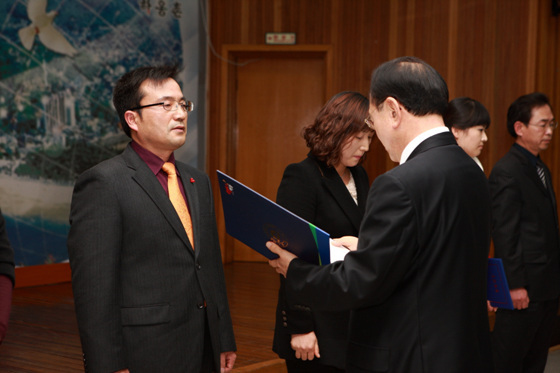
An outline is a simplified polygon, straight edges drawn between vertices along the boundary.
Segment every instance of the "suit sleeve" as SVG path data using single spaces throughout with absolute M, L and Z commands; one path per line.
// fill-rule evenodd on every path
M 287 297 L 290 304 L 300 303 L 318 310 L 340 311 L 371 306 L 381 303 L 391 295 L 413 265 L 418 249 L 417 236 L 418 218 L 411 200 L 403 185 L 392 176 L 385 174 L 376 178 L 368 196 L 366 212 L 361 226 L 357 251 L 348 253 L 343 261 L 321 267 L 310 265 L 299 259 L 293 260 L 288 269 L 286 284 Z
M 118 272 L 122 233 L 122 224 L 118 200 L 107 175 L 103 175 L 94 169 L 86 172 L 78 180 L 75 186 L 72 199 L 70 217 L 71 226 L 67 243 L 72 274 L 72 281 L 76 313 L 85 360 L 89 372 L 110 372 L 126 368 L 126 364 L 122 341 L 120 310 L 118 304 Z
M 302 218 L 313 223 L 315 219 L 315 213 L 317 201 L 317 194 L 312 186 L 316 184 L 311 182 L 309 173 L 299 164 L 292 164 L 287 167 L 277 193 L 277 203 Z M 314 323 L 311 308 L 297 304 L 291 306 L 287 304 L 285 294 L 285 280 L 283 276 L 280 276 L 279 305 L 286 313 L 287 326 L 286 331 L 290 334 L 303 334 L 308 333 L 314 330 Z
M 502 259 L 506 273 L 510 290 L 527 286 L 527 282 L 521 242 L 520 238 L 523 203 L 521 192 L 513 176 L 503 170 L 495 168 L 490 176 L 489 183 L 492 200 L 493 226 L 492 233 L 495 251 L 495 256 Z

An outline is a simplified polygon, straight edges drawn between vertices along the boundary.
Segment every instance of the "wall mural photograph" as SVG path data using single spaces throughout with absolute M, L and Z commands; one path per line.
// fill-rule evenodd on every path
M 179 78 L 186 99 L 194 101 L 199 109 L 203 90 L 199 86 L 199 4 L 197 0 L 167 1 L 145 0 L 141 1 L 125 0 L 8 0 L 0 3 L 0 207 L 6 219 L 9 237 L 15 252 L 16 266 L 56 263 L 67 261 L 66 237 L 69 229 L 68 217 L 73 186 L 76 177 L 86 169 L 122 151 L 129 141 L 119 128 L 117 115 L 111 103 L 114 83 L 126 72 L 139 66 L 156 65 L 178 65 L 183 69 Z M 186 145 L 175 154 L 178 159 L 196 165 L 197 155 L 199 110 L 195 110 L 189 117 L 189 134 Z

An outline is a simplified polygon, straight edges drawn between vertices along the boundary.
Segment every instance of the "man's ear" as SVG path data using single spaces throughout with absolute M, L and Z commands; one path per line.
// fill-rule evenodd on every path
M 524 123 L 520 121 L 516 121 L 514 124 L 514 130 L 518 137 L 523 137 L 523 134 L 525 130 L 527 127 Z
M 131 130 L 138 131 L 138 127 L 137 118 L 138 114 L 135 112 L 130 110 L 125 112 L 124 117 L 128 125 Z
M 402 115 L 403 115 L 400 104 L 399 103 L 396 99 L 392 97 L 388 97 L 383 104 L 387 106 L 386 107 L 387 113 L 395 128 L 399 126 L 402 119 Z

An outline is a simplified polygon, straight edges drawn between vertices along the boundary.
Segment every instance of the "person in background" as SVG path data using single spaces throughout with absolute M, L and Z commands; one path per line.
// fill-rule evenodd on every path
M 493 371 L 486 299 L 487 277 L 487 261 L 490 241 L 491 211 L 487 179 L 470 157 L 459 147 L 442 119 L 448 105 L 448 90 L 445 81 L 434 68 L 416 57 L 400 57 L 380 65 L 373 73 L 370 88 L 369 119 L 373 121 L 373 130 L 392 160 L 401 164 L 376 178 L 368 194 L 365 214 L 360 227 L 356 251 L 350 251 L 343 260 L 324 266 L 309 264 L 270 241 L 265 245 L 280 258 L 268 261 L 270 265 L 286 277 L 286 297 L 289 305 L 301 304 L 317 311 L 337 311 L 352 310 L 347 348 L 346 371 L 350 373 L 376 372 L 397 373 L 487 373 Z
M 0 345 L 5 338 L 8 326 L 12 301 L 12 294 L 15 283 L 14 251 L 10 243 L 7 233 L 5 220 L 0 209 Z
M 486 108 L 478 101 L 468 97 L 459 97 L 450 101 L 448 108 L 443 118 L 446 125 L 452 132 L 458 144 L 477 164 L 483 171 L 484 169 L 478 157 L 488 139 L 485 131 L 490 125 L 490 116 Z M 488 311 L 494 312 L 498 309 L 492 306 L 488 300 L 487 305 Z
M 459 146 L 483 169 L 482 165 L 478 158 L 483 148 L 485 143 L 488 139 L 485 131 L 490 127 L 490 116 L 486 108 L 478 101 L 468 97 L 458 97 L 449 102 L 448 108 L 443 118 L 446 126 L 451 130 Z
M 310 151 L 305 159 L 299 163 L 291 164 L 286 168 L 277 194 L 277 203 L 316 226 L 329 233 L 331 237 L 357 236 L 364 212 L 369 184 L 368 176 L 364 168 L 360 165 L 365 158 L 374 133 L 363 120 L 367 117 L 368 99 L 357 92 L 341 92 L 332 97 L 319 112 L 314 122 L 303 130 L 303 136 Z M 349 311 L 337 312 L 318 312 L 306 307 L 298 306 L 290 307 L 285 300 L 284 277 L 280 276 L 281 284 L 279 291 L 273 349 L 280 357 L 284 358 L 289 372 L 314 372 L 323 373 L 344 371 Z
M 115 85 L 113 99 L 123 130 L 132 140 L 121 154 L 97 165 L 81 174 L 75 185 L 71 205 L 68 247 L 76 312 L 86 371 L 92 373 L 124 372 L 143 373 L 165 372 L 230 373 L 236 358 L 236 347 L 227 297 L 210 181 L 206 174 L 175 159 L 174 153 L 186 140 L 188 114 L 193 108 L 193 103 L 186 100 L 176 79 L 177 69 L 170 67 L 141 67 L 123 75 Z
M 492 339 L 496 373 L 543 372 L 545 368 L 560 295 L 560 243 L 556 197 L 552 184 L 550 171 L 540 158 L 540 153 L 549 147 L 557 123 L 547 96 L 537 92 L 518 97 L 510 106 L 507 115 L 507 130 L 515 140 L 512 147 L 495 165 L 489 177 L 493 217 L 493 239 L 496 257 L 502 259 L 515 310 L 501 309 L 497 310 Z

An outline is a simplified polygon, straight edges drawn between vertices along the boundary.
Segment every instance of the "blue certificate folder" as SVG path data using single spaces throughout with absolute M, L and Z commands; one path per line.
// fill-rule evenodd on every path
M 227 233 L 269 259 L 276 259 L 277 255 L 268 250 L 265 245 L 267 241 L 274 241 L 281 247 L 291 252 L 310 263 L 321 265 L 330 263 L 330 237 L 327 233 L 244 185 L 221 171 L 217 170 Z
M 487 297 L 493 307 L 503 308 L 513 310 L 513 304 L 511 299 L 510 292 L 502 261 L 500 258 L 488 258 Z

